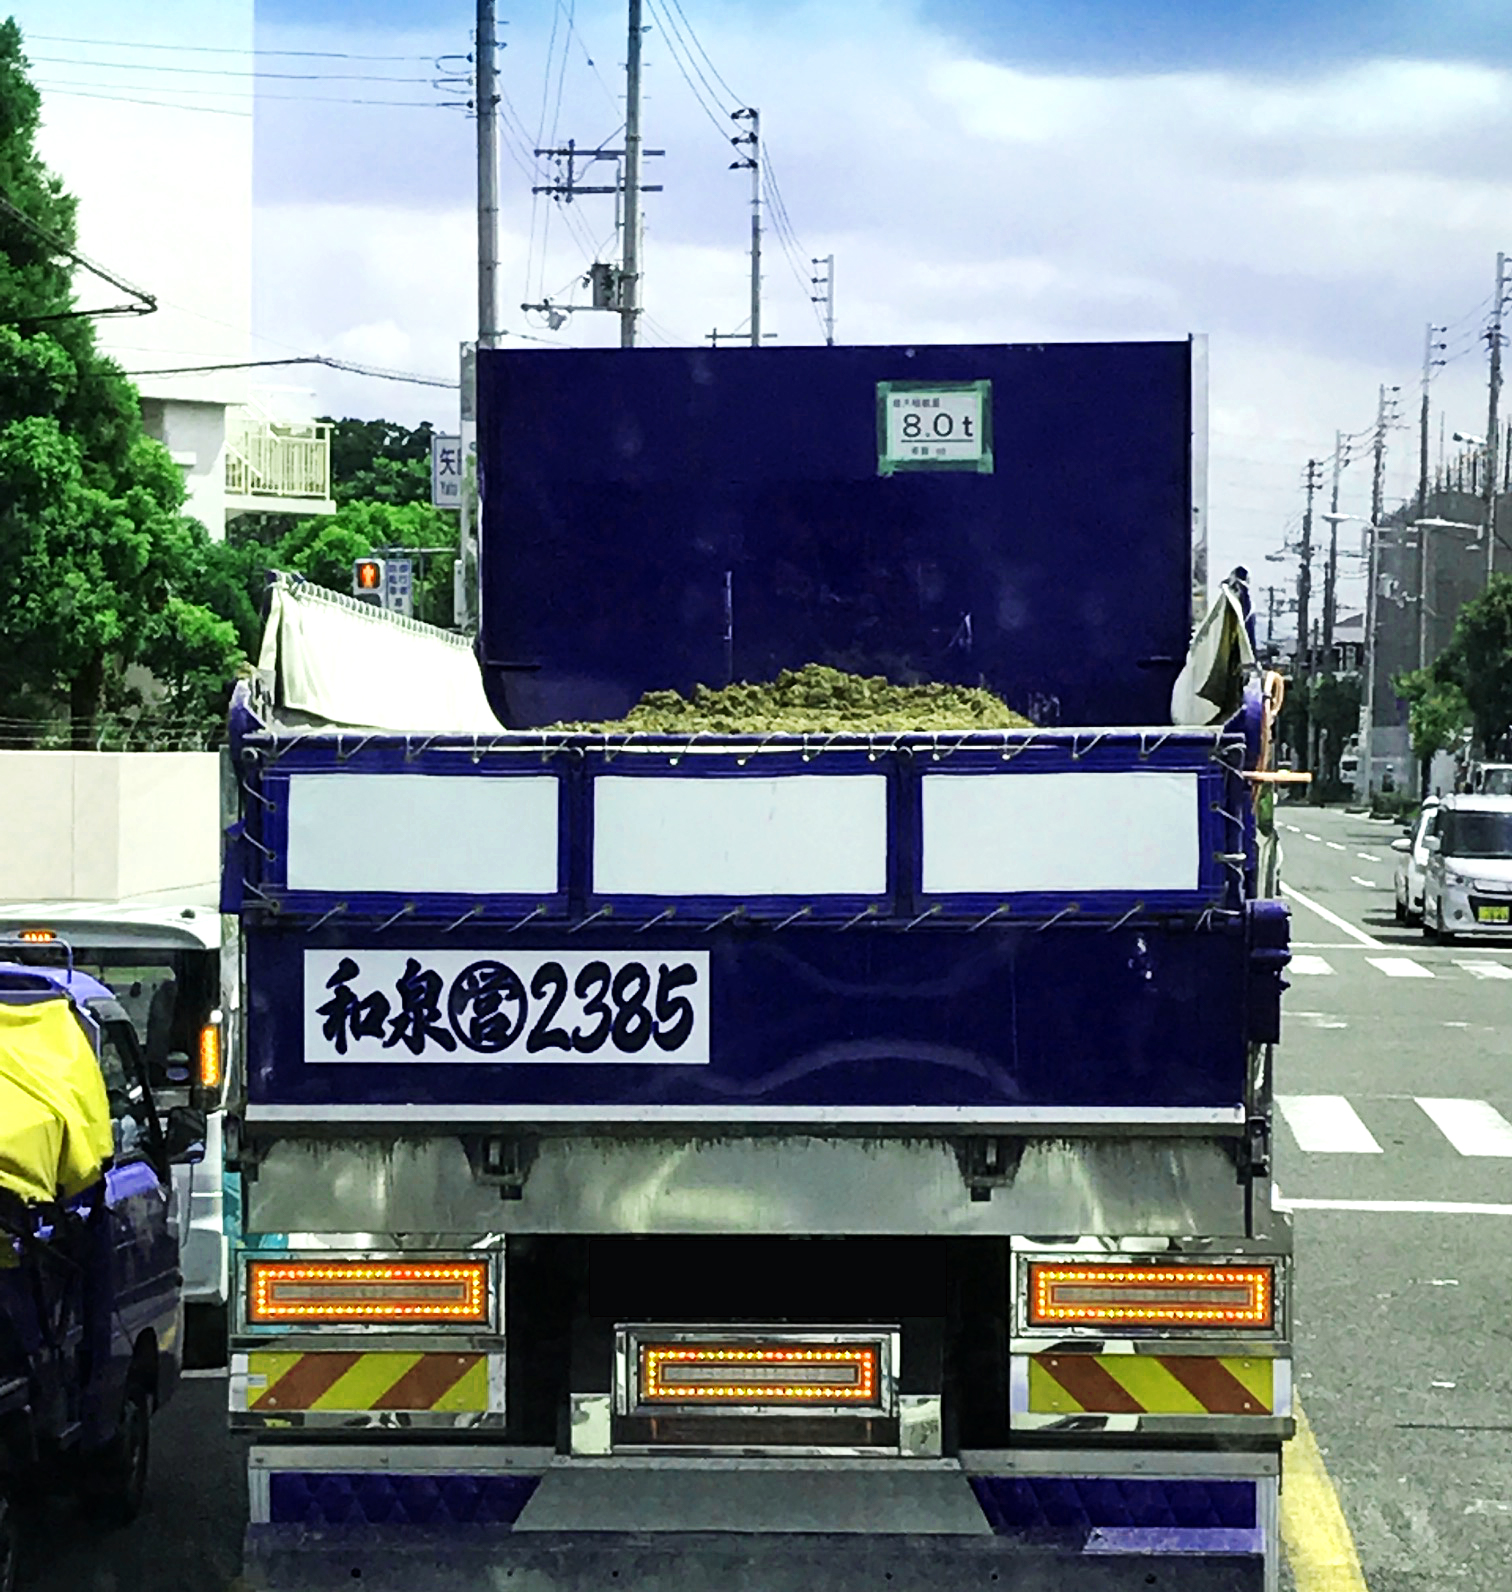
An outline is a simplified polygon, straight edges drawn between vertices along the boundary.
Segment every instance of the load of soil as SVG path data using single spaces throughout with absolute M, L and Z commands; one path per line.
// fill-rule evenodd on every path
M 698 685 L 689 698 L 670 690 L 648 692 L 622 719 L 609 722 L 559 724 L 551 727 L 559 731 L 623 734 L 730 734 L 920 732 L 992 730 L 1030 728 L 1032 723 L 987 689 L 947 684 L 895 685 L 882 676 L 863 676 L 811 663 L 798 670 L 783 670 L 773 683 L 738 682 L 719 689 Z

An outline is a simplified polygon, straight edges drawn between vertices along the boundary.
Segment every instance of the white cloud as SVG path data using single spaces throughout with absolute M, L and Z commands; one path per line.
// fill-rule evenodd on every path
M 1231 71 L 1106 77 L 1025 72 L 977 59 L 897 6 L 870 12 L 867 28 L 819 6 L 699 21 L 705 45 L 736 88 L 757 106 L 805 252 L 836 255 L 838 335 L 848 341 L 1000 341 L 1212 335 L 1214 565 L 1261 561 L 1300 506 L 1303 461 L 1373 420 L 1378 383 L 1403 384 L 1403 413 L 1414 420 L 1423 322 L 1458 318 L 1484 298 L 1512 195 L 1512 74 L 1487 67 L 1381 60 L 1288 78 Z M 353 200 L 285 198 L 259 215 L 258 324 L 280 338 L 381 363 L 449 374 L 474 315 L 472 213 L 387 181 L 355 148 L 344 166 Z M 667 186 L 647 201 L 647 332 L 693 342 L 746 316 L 747 189 L 654 32 L 647 42 L 647 141 L 669 152 L 646 176 Z M 581 314 L 556 335 L 526 321 L 515 304 L 567 286 L 587 261 L 557 215 L 545 259 L 539 244 L 548 201 L 532 201 L 520 169 L 505 160 L 504 324 L 578 346 L 616 341 L 610 316 Z M 805 257 L 790 263 L 768 233 L 766 323 L 788 341 L 817 341 Z M 444 419 L 447 394 L 363 385 L 321 374 L 329 407 Z M 616 110 L 574 54 L 556 132 L 585 142 L 613 135 Z M 546 44 L 523 18 L 507 57 L 506 84 L 533 139 Z M 1485 421 L 1474 347 L 1435 386 L 1454 426 L 1478 431 Z M 613 82 L 617 15 L 609 9 L 578 17 L 603 75 Z M 1408 492 L 1416 476 L 1414 439 L 1393 430 L 1385 468 L 1388 494 Z M 596 241 L 611 230 L 609 202 L 583 199 L 573 212 Z M 1369 463 L 1354 462 L 1344 478 L 1345 507 L 1369 504 Z

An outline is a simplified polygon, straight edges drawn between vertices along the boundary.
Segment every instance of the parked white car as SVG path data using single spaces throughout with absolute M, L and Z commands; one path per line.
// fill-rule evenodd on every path
M 1494 934 L 1512 937 L 1512 796 L 1458 795 L 1443 798 L 1431 819 L 1424 842 L 1428 854 L 1424 877 L 1422 922 L 1425 936 L 1446 939 L 1462 933 Z
M 1394 884 L 1395 892 L 1395 916 L 1399 923 L 1420 922 L 1422 918 L 1424 877 L 1428 853 L 1425 842 L 1429 823 L 1439 804 L 1439 797 L 1427 797 L 1419 816 L 1406 827 L 1404 835 L 1392 843 L 1392 849 L 1397 855 Z

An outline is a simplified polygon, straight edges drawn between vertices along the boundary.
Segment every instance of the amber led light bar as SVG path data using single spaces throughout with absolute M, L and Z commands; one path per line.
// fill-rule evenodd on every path
M 1028 1321 L 1031 1325 L 1112 1324 L 1160 1326 L 1270 1328 L 1275 1320 L 1273 1269 L 1269 1266 L 1187 1266 L 1087 1265 L 1035 1262 L 1029 1265 Z
M 705 1343 L 649 1344 L 640 1345 L 639 1397 L 642 1404 L 832 1404 L 848 1406 L 874 1404 L 878 1400 L 880 1351 L 876 1345 L 793 1344 L 774 1346 Z
M 250 1324 L 323 1323 L 490 1324 L 487 1261 L 252 1261 L 247 1264 L 247 1319 Z

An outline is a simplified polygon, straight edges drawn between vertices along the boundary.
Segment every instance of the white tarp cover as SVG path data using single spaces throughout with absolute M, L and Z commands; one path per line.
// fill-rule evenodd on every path
M 279 709 L 335 725 L 391 732 L 497 734 L 501 728 L 486 699 L 476 658 L 468 638 L 377 610 L 324 589 L 281 579 L 274 584 L 259 662 L 260 682 Z
M 1222 583 L 1191 644 L 1186 662 L 1172 690 L 1171 723 L 1180 726 L 1203 726 L 1226 723 L 1243 705 L 1244 684 L 1257 668 L 1235 576 L 1231 576 Z

